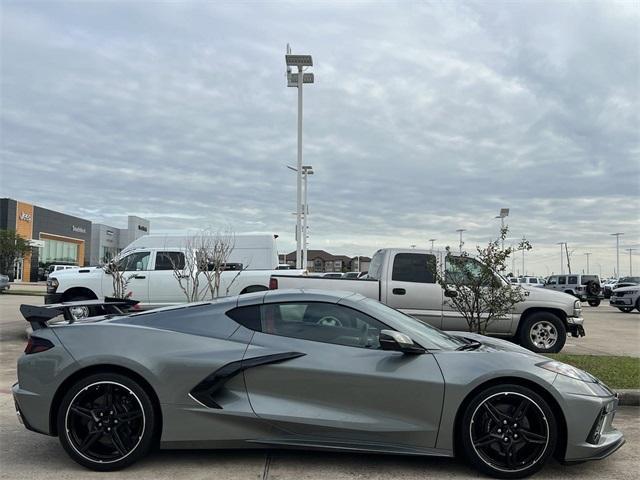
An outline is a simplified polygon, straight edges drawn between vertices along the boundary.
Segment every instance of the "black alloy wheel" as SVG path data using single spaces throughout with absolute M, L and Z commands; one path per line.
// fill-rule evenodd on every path
M 545 400 L 532 390 L 516 385 L 505 385 L 491 388 L 480 393 L 471 403 L 465 413 L 461 432 L 466 454 L 473 465 L 480 470 L 489 475 L 500 478 L 521 478 L 532 474 L 540 469 L 555 449 L 557 438 L 555 417 Z
M 105 471 L 116 470 L 129 465 L 146 453 L 151 446 L 155 427 L 153 405 L 146 392 L 132 380 L 122 375 L 114 374 L 97 374 L 79 382 L 65 395 L 58 413 L 58 431 L 62 445 L 74 460 L 91 469 Z

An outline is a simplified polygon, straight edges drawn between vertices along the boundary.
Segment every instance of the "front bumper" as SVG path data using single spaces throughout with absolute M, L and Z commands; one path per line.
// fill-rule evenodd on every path
M 567 331 L 574 337 L 581 337 L 585 336 L 585 331 L 583 325 L 584 321 L 584 317 L 567 317 Z
M 633 307 L 634 305 L 632 296 L 628 296 L 618 297 L 612 296 L 610 300 L 610 305 L 616 307 Z

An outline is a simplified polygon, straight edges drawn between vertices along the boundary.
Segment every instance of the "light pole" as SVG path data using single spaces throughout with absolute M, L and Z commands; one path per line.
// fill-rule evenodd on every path
M 638 249 L 636 248 L 627 248 L 629 249 L 625 249 L 629 252 L 629 268 L 630 268 L 629 272 L 629 276 L 633 276 L 632 269 L 632 252 Z
M 583 254 L 586 256 L 587 268 L 587 272 L 585 273 L 589 274 L 590 273 L 589 262 L 589 258 L 591 254 L 591 252 L 587 252 Z
M 616 237 L 616 278 L 620 278 L 619 257 L 619 237 L 625 233 L 618 232 L 616 233 L 609 234 Z
M 433 253 L 434 249 L 434 243 L 436 239 L 430 239 L 427 241 L 431 242 L 431 253 Z
M 303 218 L 304 222 L 303 229 L 303 257 L 302 261 L 304 270 L 308 268 L 307 263 L 308 239 L 308 217 L 309 213 L 308 202 L 308 176 L 314 174 L 313 167 L 308 165 L 302 167 L 303 171 L 304 185 L 304 213 Z
M 522 268 L 523 276 L 527 275 L 526 274 L 525 269 L 525 248 L 523 248 L 522 251 Z M 522 241 L 523 239 L 523 245 L 526 240 L 525 236 L 523 235 Z
M 501 228 L 500 237 L 502 237 L 502 232 L 504 229 L 504 218 L 508 216 L 509 214 L 509 208 L 501 208 L 499 215 L 494 218 L 500 218 L 501 220 Z M 502 238 L 501 245 L 502 250 L 504 250 L 504 238 Z
M 462 248 L 464 244 L 463 240 L 462 239 L 462 233 L 467 230 L 464 229 L 458 229 L 455 231 L 459 233 L 459 251 L 460 255 L 462 252 Z
M 311 55 L 292 55 L 288 44 L 285 58 L 287 69 L 287 77 L 288 87 L 294 87 L 298 88 L 298 120 L 297 143 L 297 183 L 296 236 L 296 268 L 301 270 L 302 258 L 301 237 L 302 209 L 302 128 L 303 119 L 302 115 L 303 103 L 303 83 L 314 83 L 314 78 L 313 73 L 304 73 L 304 67 L 312 67 L 313 63 Z M 292 73 L 292 67 L 297 67 L 298 73 Z

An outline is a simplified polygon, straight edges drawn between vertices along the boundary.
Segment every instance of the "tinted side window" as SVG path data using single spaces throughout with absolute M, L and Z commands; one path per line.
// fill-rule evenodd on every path
M 379 341 L 380 330 L 387 328 L 384 324 L 361 312 L 344 306 L 330 303 L 311 302 L 303 303 L 262 304 L 261 309 L 261 321 L 263 333 L 346 346 L 376 349 L 380 348 Z
M 558 277 L 558 285 L 565 285 L 566 283 L 566 277 Z
M 550 277 L 548 280 L 547 285 L 556 285 L 557 283 L 557 278 L 555 277 Z
M 397 281 L 413 282 L 418 283 L 435 283 L 435 256 L 424 254 L 403 253 L 395 255 L 393 265 L 392 276 L 392 280 Z
M 529 283 L 536 284 L 538 283 L 537 279 L 535 278 L 530 278 L 529 281 Z
M 175 264 L 175 268 L 182 270 L 185 266 L 185 258 L 183 252 L 157 252 L 155 266 L 155 270 L 173 270 Z
M 122 271 L 143 271 L 147 270 L 150 257 L 150 252 L 137 252 L 129 255 L 123 258 L 119 263 L 119 269 Z
M 239 307 L 229 311 L 225 314 L 228 316 L 239 324 L 251 330 L 258 331 L 262 331 L 260 308 L 259 306 L 247 306 L 245 307 Z
M 577 276 L 569 276 L 568 279 L 568 284 L 569 284 L 573 285 L 578 283 Z

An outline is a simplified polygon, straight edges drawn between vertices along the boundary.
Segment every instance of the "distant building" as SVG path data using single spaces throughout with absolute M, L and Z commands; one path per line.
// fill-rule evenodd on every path
M 29 241 L 33 248 L 30 253 L 16 262 L 11 272 L 4 272 L 16 281 L 33 282 L 44 279 L 46 269 L 53 264 L 84 266 L 88 264 L 91 253 L 91 244 L 92 226 L 89 220 L 54 211 L 27 203 L 8 198 L 0 198 L 0 229 L 14 230 L 22 237 Z
M 135 240 L 150 233 L 150 221 L 136 216 L 128 216 L 128 225 L 126 229 L 122 229 L 103 224 L 93 224 L 92 228 L 90 265 L 99 265 L 107 262 L 114 257 L 128 245 Z
M 371 258 L 364 256 L 351 257 L 343 255 L 334 255 L 322 250 L 308 250 L 307 255 L 307 270 L 310 272 L 336 272 L 359 271 L 368 271 Z M 289 253 L 280 255 L 280 263 L 287 264 L 294 268 L 296 264 L 296 251 Z

